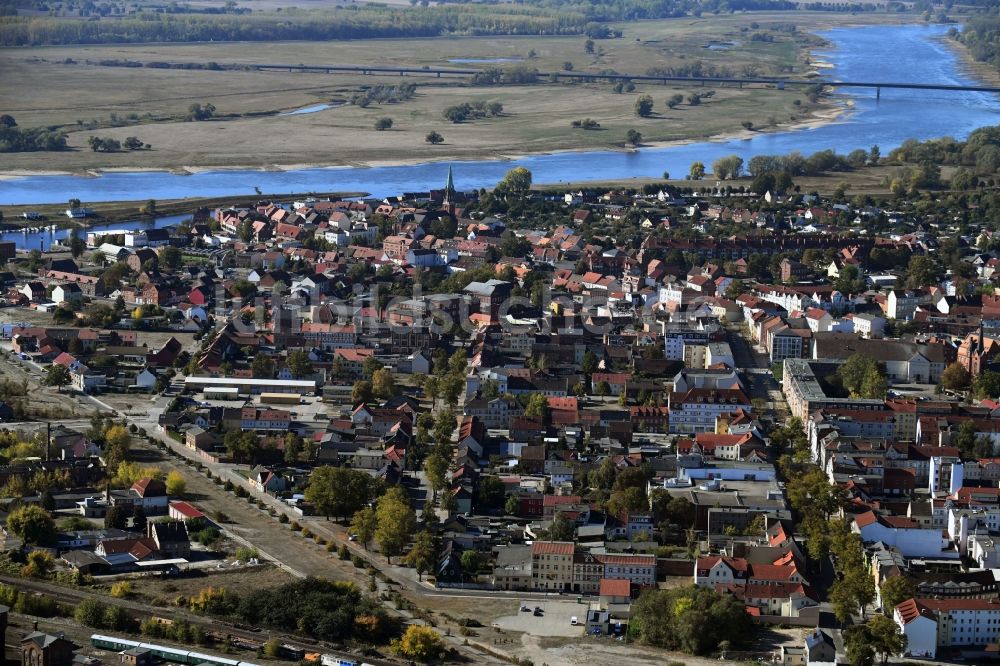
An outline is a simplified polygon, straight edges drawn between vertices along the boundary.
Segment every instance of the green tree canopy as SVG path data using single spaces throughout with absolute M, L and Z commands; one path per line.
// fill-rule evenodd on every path
M 305 499 L 314 505 L 319 514 L 329 517 L 333 516 L 343 519 L 354 514 L 365 504 L 373 499 L 375 491 L 375 483 L 372 477 L 363 471 L 340 467 L 323 466 L 315 469 L 311 475 L 305 493 Z
M 25 544 L 44 546 L 52 545 L 55 541 L 56 533 L 55 524 L 50 514 L 39 505 L 24 505 L 12 509 L 7 517 L 6 526 L 9 531 L 22 539 Z

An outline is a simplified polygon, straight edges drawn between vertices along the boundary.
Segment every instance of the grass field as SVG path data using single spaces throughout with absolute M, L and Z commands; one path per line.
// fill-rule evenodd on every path
M 638 129 L 646 143 L 737 134 L 745 121 L 760 129 L 806 121 L 817 109 L 799 91 L 716 89 L 715 96 L 696 107 L 665 108 L 669 95 L 703 90 L 640 84 L 633 93 L 616 94 L 610 84 L 551 83 L 529 86 L 471 87 L 459 80 L 413 77 L 402 79 L 419 83 L 416 97 L 403 103 L 370 107 L 344 106 L 310 114 L 285 116 L 276 114 L 313 104 L 346 99 L 363 86 L 401 81 L 398 77 L 108 67 L 96 64 L 100 60 L 242 63 L 396 64 L 446 66 L 454 59 L 518 58 L 541 71 L 558 71 L 569 61 L 575 71 L 643 72 L 652 67 L 676 67 L 696 60 L 741 73 L 750 64 L 761 75 L 806 76 L 811 69 L 807 59 L 809 38 L 773 31 L 774 42 L 750 41 L 749 33 L 792 22 L 806 30 L 838 24 L 897 20 L 895 16 L 879 14 L 846 15 L 813 13 L 779 13 L 630 23 L 622 26 L 623 38 L 597 41 L 594 55 L 585 52 L 583 37 L 466 38 L 251 44 L 241 43 L 51 47 L 0 50 L 0 112 L 11 113 L 22 126 L 58 125 L 68 132 L 73 152 L 4 154 L 4 171 L 83 171 L 94 169 L 368 164 L 452 158 L 481 158 L 560 150 L 623 147 L 627 129 Z M 506 112 L 501 117 L 454 125 L 440 115 L 447 106 L 474 100 L 501 101 Z M 153 147 L 149 151 L 94 153 L 86 147 L 91 135 L 120 139 L 134 135 Z M 192 103 L 214 103 L 223 119 L 195 123 L 179 121 Z M 658 115 L 644 120 L 635 116 L 632 107 L 639 94 L 652 94 Z M 138 125 L 81 129 L 77 122 L 106 124 L 111 114 L 139 116 Z M 575 130 L 569 123 L 587 116 L 601 123 L 598 131 Z M 374 131 L 374 120 L 385 116 L 394 119 L 391 131 Z M 424 138 L 432 129 L 446 137 L 443 144 L 431 147 Z

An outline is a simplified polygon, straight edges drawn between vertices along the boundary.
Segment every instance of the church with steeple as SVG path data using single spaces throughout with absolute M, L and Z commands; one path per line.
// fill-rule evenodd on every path
M 447 178 L 443 194 L 443 206 L 453 218 L 455 215 L 456 205 L 456 198 L 457 196 L 454 185 L 453 172 L 451 165 L 448 169 Z

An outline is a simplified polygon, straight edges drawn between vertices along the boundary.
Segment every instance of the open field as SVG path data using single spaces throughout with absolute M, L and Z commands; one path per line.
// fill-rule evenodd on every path
M 482 37 L 342 42 L 238 43 L 42 47 L 0 50 L 0 110 L 13 115 L 23 127 L 58 125 L 69 133 L 70 152 L 5 154 L 5 171 L 85 171 L 89 169 L 236 166 L 261 167 L 390 163 L 405 159 L 485 158 L 548 151 L 623 147 L 626 130 L 636 128 L 649 143 L 738 134 L 746 121 L 758 129 L 805 122 L 827 107 L 810 104 L 801 90 L 744 90 L 716 87 L 714 96 L 695 107 L 685 104 L 668 111 L 664 101 L 674 93 L 704 92 L 709 89 L 639 84 L 633 93 L 616 94 L 610 84 L 547 83 L 529 86 L 469 87 L 464 80 L 446 78 L 303 74 L 274 72 L 161 69 L 100 66 L 97 61 L 114 60 L 248 64 L 272 62 L 447 66 L 453 59 L 517 59 L 541 71 L 559 71 L 569 61 L 575 71 L 645 72 L 653 67 L 679 67 L 696 62 L 742 74 L 805 76 L 815 72 L 807 58 L 812 37 L 771 30 L 774 42 L 750 40 L 752 32 L 794 22 L 805 31 L 837 24 L 882 22 L 901 18 L 882 14 L 845 15 L 812 13 L 778 13 L 640 22 L 623 25 L 624 38 L 596 41 L 594 54 L 585 53 L 583 37 Z M 419 84 L 415 98 L 396 104 L 340 107 L 303 115 L 276 115 L 309 105 L 347 100 L 364 86 L 402 82 Z M 504 115 L 455 125 L 441 116 L 445 107 L 477 100 L 502 102 Z M 95 153 L 86 148 L 89 136 L 124 138 L 135 135 L 153 147 L 148 151 Z M 190 104 L 212 102 L 221 120 L 182 122 Z M 636 118 L 632 106 L 640 93 L 654 96 L 656 116 Z M 601 123 L 600 131 L 572 129 L 571 121 L 588 117 Z M 431 147 L 423 138 L 433 129 L 446 137 L 443 144 Z M 381 132 L 372 129 L 375 119 L 392 117 L 393 129 Z M 120 118 L 135 114 L 130 126 L 109 127 L 112 112 Z M 83 129 L 77 122 L 98 122 L 96 129 Z M 476 63 L 450 63 L 464 68 Z

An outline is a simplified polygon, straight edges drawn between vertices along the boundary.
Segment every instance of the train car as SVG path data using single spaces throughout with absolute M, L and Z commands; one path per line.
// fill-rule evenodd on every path
M 139 642 L 126 639 L 103 635 L 95 634 L 91 636 L 91 642 L 94 647 L 108 650 L 121 651 L 137 648 L 141 645 Z
M 195 652 L 188 652 L 188 659 L 187 663 L 193 666 L 200 664 L 210 664 L 214 666 L 240 666 L 238 660 Z
M 336 656 L 328 654 L 323 654 L 321 657 L 321 662 L 322 666 L 360 666 L 360 663 L 352 660 L 342 659 Z
M 286 643 L 281 643 L 278 648 L 278 656 L 281 657 L 297 661 L 302 661 L 305 657 L 305 650 Z
M 190 651 L 149 643 L 144 643 L 139 644 L 139 648 L 148 650 L 155 656 L 165 661 L 192 665 L 200 662 L 189 660 Z
M 153 655 L 165 661 L 192 666 L 196 666 L 200 664 L 208 664 L 212 666 L 258 666 L 254 663 L 239 661 L 234 659 L 144 642 L 140 642 L 104 635 L 95 634 L 90 637 L 93 647 L 119 652 L 136 648 L 149 650 Z

